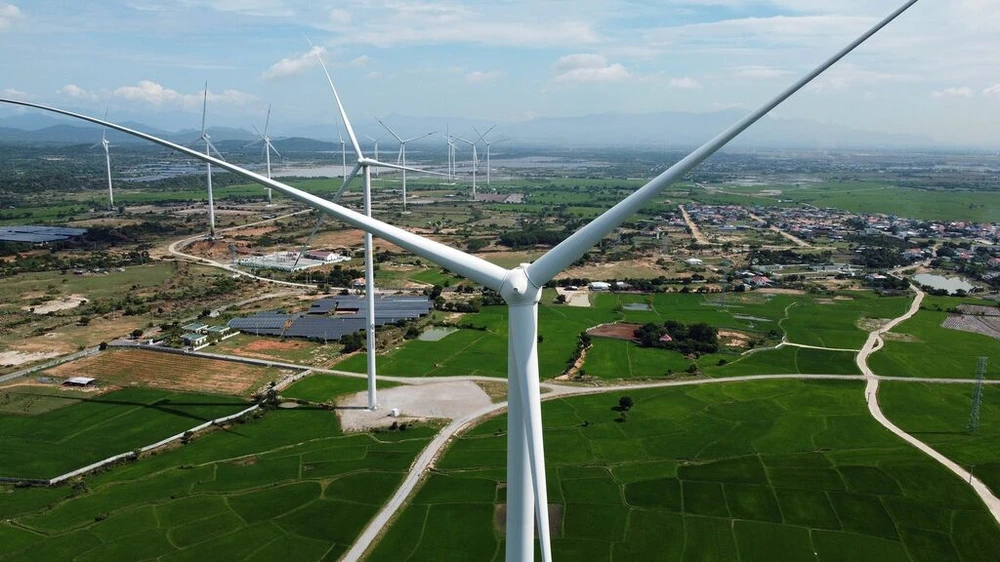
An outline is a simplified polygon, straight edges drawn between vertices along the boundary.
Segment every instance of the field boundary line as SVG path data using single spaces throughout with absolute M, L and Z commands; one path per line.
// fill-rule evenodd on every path
M 72 361 L 100 353 L 99 347 L 93 347 L 58 357 L 44 363 L 5 375 L 0 376 L 0 383 L 7 382 L 33 373 L 39 371 L 48 369 Z

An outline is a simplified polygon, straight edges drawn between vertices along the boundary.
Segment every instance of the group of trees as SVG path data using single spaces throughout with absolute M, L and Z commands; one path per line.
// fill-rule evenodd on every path
M 691 354 L 699 355 L 715 353 L 719 351 L 718 330 L 706 323 L 698 323 L 689 325 L 673 320 L 668 320 L 661 325 L 650 323 L 638 328 L 633 335 L 640 347 L 651 347 L 667 349 L 680 352 L 686 355 Z
M 553 246 L 563 241 L 568 235 L 566 232 L 540 229 L 530 229 L 528 230 L 514 231 L 501 234 L 499 241 L 501 245 L 516 249 L 524 248 L 539 245 Z

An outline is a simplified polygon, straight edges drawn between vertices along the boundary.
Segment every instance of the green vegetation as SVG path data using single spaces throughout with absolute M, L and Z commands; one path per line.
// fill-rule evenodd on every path
M 199 437 L 190 444 L 87 479 L 85 485 L 72 488 L 38 489 L 0 489 L 0 513 L 16 525 L 0 524 L 0 559 L 6 561 L 61 560 L 99 560 L 106 562 L 141 560 L 259 560 L 290 559 L 308 561 L 335 560 L 341 556 L 374 513 L 398 485 L 416 453 L 426 445 L 434 430 L 428 426 L 377 435 L 342 435 L 335 414 L 321 409 L 300 408 L 270 412 L 263 419 Z
M 47 479 L 114 455 L 127 452 L 179 433 L 203 422 L 237 412 L 247 407 L 246 401 L 234 397 L 180 393 L 144 388 L 131 388 L 81 400 L 76 392 L 66 397 L 72 405 L 31 416 L 0 414 L 3 431 L 0 435 L 0 446 L 5 452 L 0 458 L 0 475 L 21 478 Z M 47 397 L 49 401 L 62 399 L 59 389 L 51 389 Z M 19 391 L 16 387 L 4 390 L 4 394 L 17 395 Z
M 336 398 L 345 394 L 360 392 L 367 389 L 367 380 L 362 378 L 343 377 L 334 375 L 312 374 L 288 387 L 280 393 L 283 398 L 300 399 L 318 403 L 335 402 Z M 379 389 L 392 388 L 398 384 L 379 380 L 378 385 Z
M 980 415 L 980 429 L 974 436 L 967 429 L 971 411 L 973 385 L 957 384 L 921 384 L 898 382 L 884 382 L 880 387 L 880 400 L 884 413 L 897 425 L 967 469 L 974 466 L 973 472 L 996 493 L 1000 493 L 1000 462 L 997 458 L 996 452 L 1000 446 L 1000 388 L 990 385 L 984 387 Z
M 998 343 L 996 339 L 984 335 L 945 328 L 940 325 L 948 316 L 948 312 L 925 308 L 929 306 L 937 308 L 936 303 L 944 302 L 950 306 L 940 307 L 946 309 L 959 304 L 959 299 L 941 299 L 928 302 L 913 318 L 897 326 L 886 339 L 885 347 L 870 357 L 869 365 L 876 374 L 886 376 L 975 379 L 978 357 L 995 355 Z M 1000 373 L 1000 362 L 993 361 L 988 364 L 988 378 L 996 378 Z
M 543 405 L 549 496 L 560 516 L 552 519 L 554 556 L 566 560 L 801 560 L 816 557 L 820 560 L 990 560 L 1000 547 L 1000 529 L 967 485 L 944 468 L 885 431 L 865 411 L 861 384 L 840 382 L 761 381 L 757 382 L 630 392 L 634 402 L 626 421 L 615 421 L 618 395 L 599 395 L 556 400 Z M 502 536 L 497 524 L 504 497 L 505 419 L 501 417 L 481 424 L 455 443 L 369 560 L 501 560 Z

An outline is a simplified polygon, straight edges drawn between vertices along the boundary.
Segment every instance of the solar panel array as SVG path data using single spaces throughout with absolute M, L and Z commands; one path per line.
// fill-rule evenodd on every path
M 345 335 L 365 330 L 367 322 L 363 311 L 365 306 L 364 297 L 351 295 L 316 300 L 307 313 L 292 315 L 275 311 L 261 312 L 249 317 L 230 320 L 228 324 L 231 328 L 253 334 L 308 338 L 330 340 L 338 340 Z M 432 302 L 426 297 L 381 297 L 376 299 L 375 325 L 380 326 L 418 318 L 429 313 L 432 308 Z M 345 311 L 351 311 L 351 314 L 341 314 Z
M 45 242 L 60 241 L 85 234 L 88 231 L 85 229 L 43 226 L 23 225 L 0 227 L 0 241 L 39 243 Z

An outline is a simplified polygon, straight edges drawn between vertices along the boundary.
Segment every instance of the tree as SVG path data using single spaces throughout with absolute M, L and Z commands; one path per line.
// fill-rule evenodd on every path
M 557 304 L 565 304 L 567 301 L 567 297 L 563 294 L 559 294 L 555 300 L 556 305 Z
M 628 396 L 623 396 L 619 398 L 618 407 L 619 411 L 625 412 L 628 411 L 633 407 L 634 403 L 632 398 Z
M 138 329 L 134 329 L 131 333 L 131 335 L 133 339 L 137 339 L 141 337 L 144 333 L 142 329 L 136 328 Z

